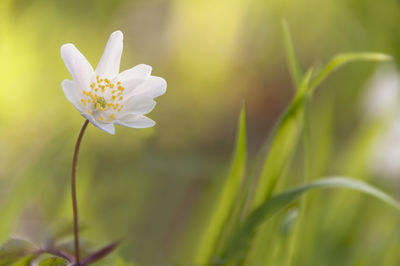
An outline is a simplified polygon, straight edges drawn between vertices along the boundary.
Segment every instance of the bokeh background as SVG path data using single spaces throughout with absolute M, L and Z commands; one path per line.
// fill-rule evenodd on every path
M 82 235 L 98 246 L 122 237 L 125 241 L 118 251 L 124 259 L 143 265 L 190 265 L 190 261 L 229 168 L 235 137 L 237 118 L 243 99 L 247 103 L 249 154 L 253 158 L 293 94 L 293 90 L 286 64 L 280 24 L 282 16 L 288 21 L 303 66 L 321 66 L 337 52 L 376 51 L 393 55 L 395 60 L 390 64 L 356 63 L 334 74 L 318 91 L 312 103 L 313 178 L 331 174 L 343 174 L 366 179 L 399 198 L 400 132 L 398 119 L 400 99 L 396 58 L 400 58 L 400 3 L 395 0 L 284 1 L 280 0 L 148 0 L 138 1 L 118 0 L 110 1 L 80 0 L 1 0 L 0 8 L 0 241 L 11 235 L 24 236 L 39 244 L 46 229 L 58 221 L 71 218 L 69 177 L 73 146 L 83 119 L 64 96 L 60 84 L 69 74 L 60 57 L 61 44 L 73 42 L 93 65 L 97 64 L 110 33 L 118 29 L 124 32 L 124 49 L 121 68 L 126 69 L 141 63 L 153 65 L 153 75 L 164 77 L 168 83 L 167 93 L 158 99 L 156 108 L 149 116 L 158 123 L 153 129 L 135 130 L 119 127 L 115 137 L 90 126 L 84 138 L 79 161 L 78 180 L 80 216 L 86 228 Z M 300 257 L 299 265 L 353 265 L 364 260 L 378 265 L 390 256 L 390 261 L 396 262 L 395 251 L 400 245 L 399 222 L 392 210 L 365 198 L 344 193 L 341 197 L 354 197 L 357 203 L 346 209 L 338 199 L 332 209 L 316 208 L 310 221 L 309 238 L 314 240 Z M 337 193 L 314 193 L 311 199 L 336 201 Z M 295 180 L 302 162 L 300 152 L 295 159 L 291 174 Z

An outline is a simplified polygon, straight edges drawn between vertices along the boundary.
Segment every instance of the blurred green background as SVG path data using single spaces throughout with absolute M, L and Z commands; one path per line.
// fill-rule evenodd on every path
M 116 136 L 111 136 L 91 126 L 83 139 L 78 170 L 80 219 L 88 227 L 82 235 L 98 245 L 123 237 L 124 242 L 118 252 L 126 259 L 144 265 L 189 265 L 198 240 L 229 168 L 239 110 L 244 98 L 248 108 L 248 120 L 250 159 L 255 155 L 293 93 L 285 58 L 280 25 L 282 16 L 288 21 L 303 65 L 321 65 L 338 52 L 379 51 L 400 58 L 400 2 L 393 0 L 284 1 L 280 0 L 177 0 L 115 1 L 1 0 L 0 5 L 0 93 L 0 241 L 6 239 L 10 234 L 27 237 L 39 243 L 44 231 L 57 220 L 71 217 L 69 177 L 74 141 L 84 120 L 64 96 L 60 85 L 62 80 L 70 77 L 60 57 L 61 44 L 73 42 L 95 67 L 110 33 L 118 29 L 124 32 L 124 51 L 120 68 L 125 69 L 141 63 L 153 65 L 153 75 L 164 77 L 168 83 L 167 93 L 157 99 L 157 106 L 149 116 L 158 123 L 153 129 L 137 130 L 118 127 Z M 389 178 L 369 167 L 375 155 L 376 139 L 382 138 L 399 113 L 392 110 L 372 117 L 363 106 L 370 78 L 377 66 L 371 63 L 357 63 L 336 74 L 326 82 L 313 100 L 312 115 L 313 179 L 328 174 L 344 174 L 367 179 L 398 198 L 400 172 L 389 174 Z M 308 235 L 319 245 L 309 245 L 298 265 L 357 265 L 364 259 L 379 264 L 400 246 L 398 220 L 390 209 L 369 200 L 343 209 L 339 199 L 332 209 L 315 208 Z M 300 153 L 295 160 L 291 174 L 295 181 L 302 161 Z M 311 196 L 315 201 L 327 196 L 331 201 L 339 197 L 332 193 L 318 193 Z M 391 147 L 400 147 L 400 140 Z M 355 222 L 352 215 L 360 218 Z

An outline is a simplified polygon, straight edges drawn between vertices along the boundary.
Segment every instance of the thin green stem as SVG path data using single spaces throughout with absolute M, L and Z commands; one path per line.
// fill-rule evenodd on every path
M 75 255 L 76 265 L 80 265 L 79 243 L 79 239 L 78 216 L 77 196 L 76 189 L 76 172 L 78 157 L 80 146 L 81 141 L 83 137 L 85 131 L 89 122 L 90 121 L 86 120 L 83 125 L 81 129 L 76 142 L 75 147 L 72 164 L 71 184 L 72 200 L 73 211 L 74 229 L 74 235 Z

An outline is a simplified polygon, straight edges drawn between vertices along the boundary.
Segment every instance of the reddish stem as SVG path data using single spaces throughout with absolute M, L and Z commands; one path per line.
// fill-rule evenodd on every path
M 83 125 L 81 129 L 76 142 L 75 147 L 72 164 L 71 184 L 72 200 L 73 211 L 74 233 L 75 256 L 77 266 L 78 265 L 80 265 L 79 243 L 79 239 L 78 216 L 77 196 L 76 189 L 76 172 L 78 157 L 80 146 L 81 141 L 83 137 L 85 131 L 89 122 L 90 121 L 86 120 Z

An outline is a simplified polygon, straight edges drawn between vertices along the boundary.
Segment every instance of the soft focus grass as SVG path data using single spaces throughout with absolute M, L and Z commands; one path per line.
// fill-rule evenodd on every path
M 0 241 L 12 234 L 25 236 L 39 243 L 45 228 L 56 221 L 71 217 L 69 197 L 69 172 L 73 143 L 83 120 L 63 95 L 60 85 L 62 79 L 69 77 L 59 55 L 59 47 L 66 42 L 74 42 L 93 65 L 97 63 L 109 33 L 120 28 L 125 35 L 122 69 L 141 63 L 152 64 L 154 73 L 168 80 L 168 92 L 159 99 L 157 107 L 150 115 L 158 123 L 154 129 L 137 131 L 119 127 L 114 138 L 90 126 L 82 146 L 78 178 L 79 201 L 82 222 L 88 226 L 83 236 L 99 245 L 120 238 L 126 239 L 118 252 L 125 259 L 143 265 L 190 265 L 200 257 L 201 261 L 213 255 L 198 255 L 202 239 L 212 239 L 212 226 L 221 227 L 225 217 L 233 216 L 243 221 L 246 207 L 260 205 L 272 191 L 263 191 L 253 185 L 255 176 L 280 175 L 277 191 L 303 183 L 305 176 L 311 180 L 334 174 L 354 177 L 375 185 L 397 198 L 399 179 L 385 179 L 383 175 L 371 171 L 368 162 L 373 151 L 375 138 L 383 133 L 391 117 L 368 121 L 360 109 L 364 85 L 376 66 L 372 63 L 355 63 L 334 74 L 315 92 L 307 114 L 301 113 L 294 120 L 286 119 L 282 143 L 271 147 L 269 154 L 276 153 L 263 172 L 259 170 L 266 158 L 260 149 L 269 136 L 273 136 L 273 127 L 300 84 L 302 71 L 288 71 L 285 50 L 292 49 L 282 40 L 281 17 L 285 17 L 291 29 L 300 63 L 294 63 L 295 55 L 289 56 L 289 65 L 315 66 L 314 74 L 338 52 L 377 51 L 393 55 L 395 64 L 400 55 L 400 37 L 394 33 L 400 24 L 400 5 L 395 1 L 324 1 L 309 0 L 296 3 L 285 1 L 179 1 L 47 1 L 5 0 L 0 2 L 0 76 L 2 81 L 0 103 Z M 399 246 L 398 214 L 393 209 L 359 194 L 346 191 L 323 190 L 309 194 L 305 205 L 296 202 L 267 222 L 266 228 L 254 240 L 262 244 L 246 249 L 249 259 L 244 265 L 285 265 L 290 259 L 296 265 L 398 265 L 400 258 L 396 251 Z M 247 106 L 247 133 L 244 133 L 242 113 L 234 167 L 231 162 L 235 138 L 237 116 L 244 98 Z M 305 120 L 309 121 L 309 151 L 305 152 L 299 124 Z M 244 134 L 247 134 L 248 156 L 238 155 L 237 150 L 243 150 Z M 215 249 L 217 257 L 225 252 L 221 244 L 215 243 Z M 304 154 L 308 154 L 310 167 L 305 175 Z M 239 182 L 244 175 L 249 195 Z M 257 195 L 253 203 L 243 200 L 250 195 Z M 292 157 L 290 161 L 276 162 L 281 157 Z M 231 223 L 225 230 L 232 232 L 236 225 Z M 241 192 L 238 205 L 233 195 Z M 230 180 L 232 192 L 224 185 Z M 218 203 L 221 195 L 225 195 L 223 203 Z M 224 214 L 215 213 L 220 207 Z M 300 222 L 296 228 L 297 216 Z

